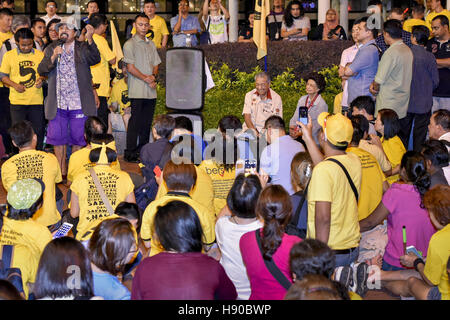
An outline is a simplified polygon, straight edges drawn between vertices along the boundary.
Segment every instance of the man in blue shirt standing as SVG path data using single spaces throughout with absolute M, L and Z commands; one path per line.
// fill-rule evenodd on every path
M 173 32 L 173 41 L 174 47 L 194 46 L 198 45 L 198 41 L 196 35 L 201 32 L 201 28 L 199 22 L 197 18 L 189 15 L 189 0 L 180 0 L 178 3 L 179 12 L 177 16 L 173 17 L 170 21 Z
M 412 41 L 413 45 L 411 48 L 413 55 L 413 72 L 410 91 L 410 97 L 408 109 L 406 117 L 400 120 L 401 130 L 399 135 L 405 146 L 409 146 L 409 139 L 413 122 L 414 120 L 413 139 L 413 150 L 420 152 L 423 144 L 426 140 L 427 130 L 431 115 L 431 111 L 433 103 L 433 90 L 436 89 L 439 83 L 439 74 L 435 57 L 432 53 L 427 51 L 426 47 L 430 33 L 428 27 L 424 26 L 414 26 L 412 29 Z
M 373 96 L 369 90 L 371 84 L 374 79 L 377 72 L 379 59 L 379 52 L 375 42 L 375 38 L 378 33 L 378 29 L 369 29 L 367 25 L 368 18 L 364 17 L 356 21 L 354 25 L 358 27 L 357 37 L 358 41 L 361 45 L 352 63 L 345 67 L 344 74 L 348 79 L 348 102 L 349 104 L 356 98 L 360 96 Z

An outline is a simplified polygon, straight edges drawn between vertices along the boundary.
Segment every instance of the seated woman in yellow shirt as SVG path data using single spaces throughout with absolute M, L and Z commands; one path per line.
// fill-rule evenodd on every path
M 104 142 L 100 145 L 92 144 L 92 149 L 89 156 L 91 162 L 96 165 L 89 170 L 76 176 L 70 188 L 71 191 L 72 189 L 70 215 L 74 218 L 80 217 L 76 231 L 76 239 L 82 241 L 88 240 L 92 235 L 93 231 L 98 224 L 106 219 L 119 217 L 112 212 L 121 201 L 135 203 L 134 189 L 134 185 L 130 177 L 126 172 L 112 168 L 111 164 L 117 160 L 117 155 L 112 135 L 106 134 L 93 136 L 93 140 L 100 141 L 103 135 Z M 108 204 L 105 204 L 95 183 L 91 171 L 94 171 L 103 189 L 112 210 L 108 209 Z
M 38 261 L 45 247 L 52 239 L 51 233 L 47 227 L 37 222 L 32 219 L 35 214 L 43 204 L 43 194 L 45 187 L 44 183 L 40 180 L 36 179 L 21 179 L 12 184 L 8 191 L 7 197 L 6 214 L 0 213 L 0 245 L 11 245 L 16 246 L 21 245 L 27 247 L 33 255 L 27 258 L 32 259 Z
M 390 163 L 392 168 L 391 176 L 387 177 L 387 181 L 391 184 L 395 182 L 399 179 L 399 172 L 401 160 L 406 150 L 401 140 L 398 136 L 400 129 L 400 125 L 398 115 L 394 110 L 388 109 L 380 109 L 375 122 L 375 130 L 381 135 L 381 139 L 375 135 L 370 135 L 371 139 L 370 141 L 382 149 Z

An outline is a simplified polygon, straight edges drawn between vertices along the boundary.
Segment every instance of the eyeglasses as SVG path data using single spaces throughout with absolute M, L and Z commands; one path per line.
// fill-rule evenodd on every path
M 54 5 L 47 5 L 47 8 L 56 8 L 56 6 Z

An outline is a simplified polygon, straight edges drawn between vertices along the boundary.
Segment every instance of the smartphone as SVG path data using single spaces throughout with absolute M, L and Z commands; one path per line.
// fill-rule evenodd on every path
M 73 226 L 74 225 L 66 222 L 64 222 L 61 226 L 56 232 L 53 237 L 53 239 L 54 239 L 66 236 L 72 228 Z
M 421 258 L 422 258 L 422 253 L 417 250 L 414 246 L 408 246 L 406 249 L 406 253 L 412 252 L 413 253 L 417 256 Z
M 162 172 L 160 167 L 157 165 L 154 167 L 153 173 L 154 171 L 155 176 L 159 178 L 160 177 Z
M 346 116 L 350 116 L 350 113 L 349 115 L 350 108 L 347 106 L 343 106 L 341 111 L 342 115 Z
M 245 160 L 244 172 L 245 176 L 247 176 L 252 174 L 256 174 L 256 160 Z
M 308 123 L 308 108 L 305 106 L 301 106 L 303 107 L 299 107 L 299 122 L 303 123 L 305 125 L 309 124 Z

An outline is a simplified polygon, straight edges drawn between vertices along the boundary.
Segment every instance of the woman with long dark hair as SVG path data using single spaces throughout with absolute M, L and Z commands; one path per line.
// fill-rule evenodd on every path
M 91 265 L 87 251 L 79 241 L 69 237 L 63 237 L 52 240 L 45 248 L 40 259 L 34 287 L 34 294 L 36 299 L 51 300 L 70 299 L 91 299 L 94 297 L 93 280 Z
M 183 201 L 174 200 L 159 206 L 154 217 L 153 228 L 154 237 L 164 251 L 143 260 L 137 268 L 132 285 L 132 300 L 235 300 L 237 295 L 235 287 L 218 261 L 202 253 L 203 243 L 203 232 L 199 217 L 192 207 Z
M 386 271 L 400 270 L 404 268 L 400 261 L 400 257 L 405 254 L 404 239 L 406 242 L 406 246 L 413 246 L 425 256 L 427 252 L 429 241 L 431 237 L 436 231 L 423 204 L 423 198 L 430 186 L 430 176 L 427 170 L 425 158 L 420 153 L 413 151 L 408 151 L 403 155 L 400 166 L 400 180 L 392 184 L 383 196 L 382 201 L 371 215 L 360 221 L 360 225 L 361 233 L 370 230 L 387 219 L 387 225 L 388 241 L 383 258 L 383 262 L 382 269 Z M 406 239 L 402 237 L 405 232 Z
M 251 290 L 250 300 L 282 300 L 287 292 L 287 288 L 278 281 L 267 268 L 266 263 L 272 261 L 284 277 L 286 282 L 292 284 L 292 276 L 289 266 L 289 254 L 293 245 L 301 241 L 299 237 L 286 234 L 284 229 L 291 219 L 292 211 L 292 206 L 289 194 L 281 185 L 270 185 L 261 192 L 256 208 L 256 214 L 264 223 L 264 227 L 253 232 L 248 232 L 241 237 L 240 246 L 242 256 L 250 282 Z
M 375 122 L 375 129 L 381 137 L 381 140 L 378 136 L 371 134 L 371 143 L 376 145 L 383 150 L 392 167 L 392 176 L 387 177 L 387 181 L 391 184 L 395 182 L 399 179 L 399 167 L 402 157 L 406 151 L 405 147 L 398 135 L 400 132 L 400 124 L 398 116 L 394 110 L 388 109 L 380 109 Z
M 290 1 L 286 8 L 282 24 L 281 31 L 281 36 L 286 40 L 307 40 L 309 30 L 311 29 L 310 19 L 306 16 L 304 16 L 304 10 L 300 1 L 294 0 Z
M 258 176 L 254 175 L 246 175 L 241 172 L 236 178 L 227 198 L 227 206 L 231 212 L 231 216 L 224 216 L 218 219 L 215 227 L 216 235 L 216 241 L 219 247 L 221 254 L 220 262 L 235 286 L 238 293 L 238 300 L 248 300 L 251 292 L 250 284 L 239 246 L 239 242 L 243 234 L 259 229 L 264 225 L 257 216 L 255 210 L 262 187 Z

